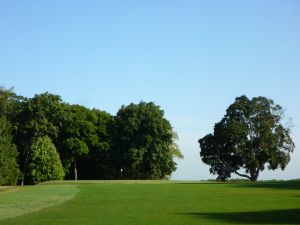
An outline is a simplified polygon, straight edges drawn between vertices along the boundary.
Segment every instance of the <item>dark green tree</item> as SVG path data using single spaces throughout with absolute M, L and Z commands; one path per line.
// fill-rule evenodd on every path
M 74 169 L 74 179 L 76 180 L 78 179 L 77 168 L 77 162 L 79 157 L 83 155 L 85 155 L 89 153 L 89 149 L 86 143 L 83 141 L 77 138 L 69 138 L 65 141 L 64 145 L 65 145 L 69 155 L 70 155 L 70 160 L 73 161 Z
M 87 142 L 89 149 L 89 153 L 80 157 L 78 166 L 79 170 L 79 174 L 82 179 L 112 179 L 111 166 L 109 161 L 110 157 L 111 137 L 109 129 L 112 121 L 112 117 L 109 113 L 95 109 L 89 111 L 89 113 L 93 115 L 94 120 L 93 118 L 92 122 L 95 128 L 95 132 L 97 137 L 96 142 Z
M 209 134 L 199 140 L 201 150 L 200 154 L 202 161 L 210 166 L 210 172 L 214 174 L 218 174 L 218 179 L 223 180 L 230 178 L 231 174 L 234 173 L 240 176 L 248 179 L 252 181 L 256 181 L 260 172 L 264 170 L 266 166 L 272 170 L 281 168 L 283 171 L 290 160 L 290 153 L 293 152 L 295 146 L 290 136 L 290 128 L 283 125 L 283 113 L 282 108 L 271 100 L 264 97 L 256 97 L 251 100 L 245 96 L 237 97 L 233 104 L 229 106 L 224 117 L 220 122 L 215 124 L 214 130 L 214 134 Z M 245 169 L 245 174 L 240 173 L 240 169 Z
M 19 153 L 19 161 L 22 174 L 24 174 L 24 170 L 26 166 L 28 158 L 31 153 L 32 148 L 31 147 L 33 143 L 37 138 L 41 137 L 46 136 L 50 137 L 52 141 L 56 140 L 62 127 L 62 121 L 65 116 L 63 109 L 63 104 L 60 96 L 51 94 L 47 92 L 42 94 L 36 95 L 32 98 L 24 98 L 20 97 L 15 99 L 15 112 L 10 118 L 14 127 L 13 130 L 14 142 L 17 146 Z
M 54 145 L 49 137 L 45 136 L 44 137 L 40 137 L 35 140 L 32 145 L 28 161 L 26 165 L 25 172 L 25 182 L 32 184 L 36 184 L 42 182 L 54 180 L 62 180 L 64 177 L 64 171 L 60 159 L 59 155 Z
M 89 121 L 94 119 L 88 115 L 89 109 L 82 106 L 65 104 L 64 107 L 64 111 L 66 115 L 65 120 L 63 120 L 63 124 L 61 132 L 59 136 L 57 145 L 60 153 L 62 157 L 62 161 L 64 169 L 67 174 L 67 178 L 75 177 L 73 179 L 78 180 L 78 175 L 77 173 L 78 169 L 78 160 L 84 155 L 89 154 L 89 147 L 87 143 L 89 143 L 89 145 L 93 145 L 98 139 L 95 133 L 95 129 L 94 124 Z M 73 170 L 70 170 L 72 163 L 73 165 Z
M 12 139 L 10 126 L 7 121 L 3 118 L 0 117 L 0 185 L 14 185 L 16 184 L 20 174 L 16 158 L 17 156 L 17 151 L 15 146 L 12 142 Z
M 32 140 L 38 137 L 48 136 L 52 139 L 57 138 L 60 129 L 62 125 L 61 122 L 61 118 L 65 116 L 62 108 L 63 104 L 60 96 L 51 94 L 47 92 L 42 94 L 36 95 L 32 98 L 25 99 L 19 103 L 21 109 L 18 116 L 19 116 L 20 126 L 19 127 L 20 136 L 27 140 Z M 26 143 L 26 141 L 20 140 L 21 141 Z
M 115 178 L 121 178 L 121 168 L 122 170 L 122 177 L 125 179 L 162 179 L 168 177 L 172 172 L 176 170 L 176 164 L 174 161 L 174 157 L 182 157 L 181 153 L 174 141 L 176 137 L 168 120 L 164 118 L 164 113 L 160 108 L 160 107 L 151 102 L 149 103 L 141 102 L 138 104 L 131 104 L 127 106 L 122 106 L 114 120 L 112 129 L 113 147 L 112 146 L 111 160 L 113 165 Z
M 12 143 L 11 125 L 7 119 L 8 114 L 12 112 L 13 105 L 13 101 L 12 101 L 14 94 L 12 90 L 7 90 L 1 87 L 0 88 L 0 185 L 14 185 L 17 181 L 20 173 L 18 168 L 17 159 L 17 151 L 16 146 Z
M 5 89 L 5 88 L 0 86 L 0 117 L 2 118 L 6 118 L 9 111 L 11 111 L 13 99 L 14 94 L 12 89 Z
M 57 143 L 62 159 L 65 170 L 68 174 L 69 179 L 72 175 L 76 180 L 78 176 L 81 179 L 86 179 L 107 178 L 103 175 L 102 177 L 100 173 L 104 174 L 103 169 L 108 170 L 108 159 L 107 155 L 110 147 L 110 140 L 107 128 L 111 120 L 111 116 L 107 113 L 95 109 L 91 110 L 85 107 L 77 105 L 70 105 L 66 104 L 64 107 L 65 114 L 67 115 L 62 127 Z M 70 170 L 72 163 L 74 169 Z

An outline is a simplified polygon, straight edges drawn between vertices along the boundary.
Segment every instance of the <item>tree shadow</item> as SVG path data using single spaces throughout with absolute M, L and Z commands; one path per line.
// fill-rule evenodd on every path
M 226 182 L 203 182 L 199 181 L 201 182 L 174 182 L 174 184 L 183 185 L 204 185 L 202 186 L 207 185 L 219 185 L 226 184 Z
M 232 187 L 241 188 L 269 188 L 273 189 L 292 190 L 300 190 L 300 180 L 293 180 L 291 181 L 262 181 L 252 182 L 248 181 L 232 182 L 185 182 L 181 182 L 175 183 L 173 184 L 186 185 L 203 185 L 201 186 L 210 185 L 231 185 Z
M 277 181 L 269 182 L 271 181 L 265 182 L 246 183 L 241 183 L 233 184 L 234 187 L 243 188 L 269 188 L 273 189 L 290 190 L 300 190 L 300 181 L 298 180 L 296 181 Z
M 231 224 L 300 224 L 300 208 L 296 209 L 292 209 L 274 210 L 267 211 L 247 212 L 234 212 L 222 213 L 218 212 L 214 213 L 203 213 L 197 212 L 183 213 L 185 215 L 196 217 L 203 219 L 204 218 L 208 219 L 217 220 Z

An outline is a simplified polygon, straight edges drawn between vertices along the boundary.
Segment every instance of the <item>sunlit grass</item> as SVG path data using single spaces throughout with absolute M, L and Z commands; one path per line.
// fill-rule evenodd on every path
M 48 224 L 55 225 L 94 225 L 99 224 L 110 225 L 127 224 L 131 225 L 138 224 L 156 225 L 179 224 L 267 224 L 300 224 L 300 182 L 266 182 L 253 184 L 248 182 L 236 183 L 209 183 L 154 181 L 64 181 L 62 182 L 51 182 L 0 195 L 0 204 L 9 208 L 10 218 L 4 221 L 3 212 L 0 216 L 1 224 L 10 225 L 44 225 Z M 32 211 L 23 211 L 22 216 L 16 217 L 20 213 L 18 209 L 25 209 L 28 201 Z
M 78 191 L 74 185 L 58 185 L 60 186 L 52 185 L 36 185 L 38 186 L 15 187 L 5 188 L 1 188 L 2 192 L 0 190 L 0 221 L 5 219 L 12 218 L 26 214 L 38 211 L 44 208 L 50 207 L 54 205 L 60 204 L 72 198 L 76 193 Z

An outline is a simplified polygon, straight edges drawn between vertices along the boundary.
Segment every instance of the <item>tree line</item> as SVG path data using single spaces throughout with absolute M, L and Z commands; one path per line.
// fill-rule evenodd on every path
M 83 106 L 70 104 L 63 101 L 60 96 L 49 93 L 36 94 L 32 99 L 17 95 L 12 89 L 7 89 L 0 87 L 0 185 L 7 185 L 19 183 L 32 184 L 51 180 L 72 179 L 164 179 L 169 177 L 176 168 L 175 157 L 182 158 L 182 154 L 175 142 L 177 137 L 170 123 L 164 116 L 164 111 L 152 102 L 142 102 L 121 107 L 115 116 L 98 109 L 90 109 Z
M 115 116 L 98 109 L 90 109 L 83 106 L 70 104 L 63 102 L 60 96 L 48 93 L 38 94 L 31 98 L 16 95 L 12 90 L 0 88 L 0 185 L 21 183 L 32 184 L 51 180 L 74 179 L 167 179 L 176 168 L 175 158 L 184 158 L 176 142 L 177 136 L 170 123 L 164 116 L 164 111 L 152 102 L 142 102 L 121 107 Z M 253 181 L 257 180 L 260 172 L 266 168 L 273 170 L 280 168 L 284 170 L 290 160 L 290 155 L 294 151 L 295 145 L 290 135 L 291 131 L 289 123 L 284 124 L 284 115 L 282 107 L 265 97 L 255 97 L 250 99 L 243 95 L 235 99 L 234 103 L 230 105 L 221 121 L 215 124 L 213 132 L 199 139 L 200 149 L 200 156 L 203 162 L 210 166 L 210 173 L 217 175 L 217 180 L 224 181 L 230 178 L 234 174 Z

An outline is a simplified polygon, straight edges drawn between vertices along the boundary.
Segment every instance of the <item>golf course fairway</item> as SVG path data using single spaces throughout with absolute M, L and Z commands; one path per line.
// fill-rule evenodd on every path
M 247 182 L 225 183 L 209 183 L 158 181 L 65 181 L 61 182 L 50 182 L 33 186 L 5 188 L 0 189 L 0 225 L 96 225 L 100 224 L 109 225 L 127 224 L 132 225 L 153 225 L 224 224 L 300 224 L 300 181 L 272 182 L 261 182 L 253 183 Z

